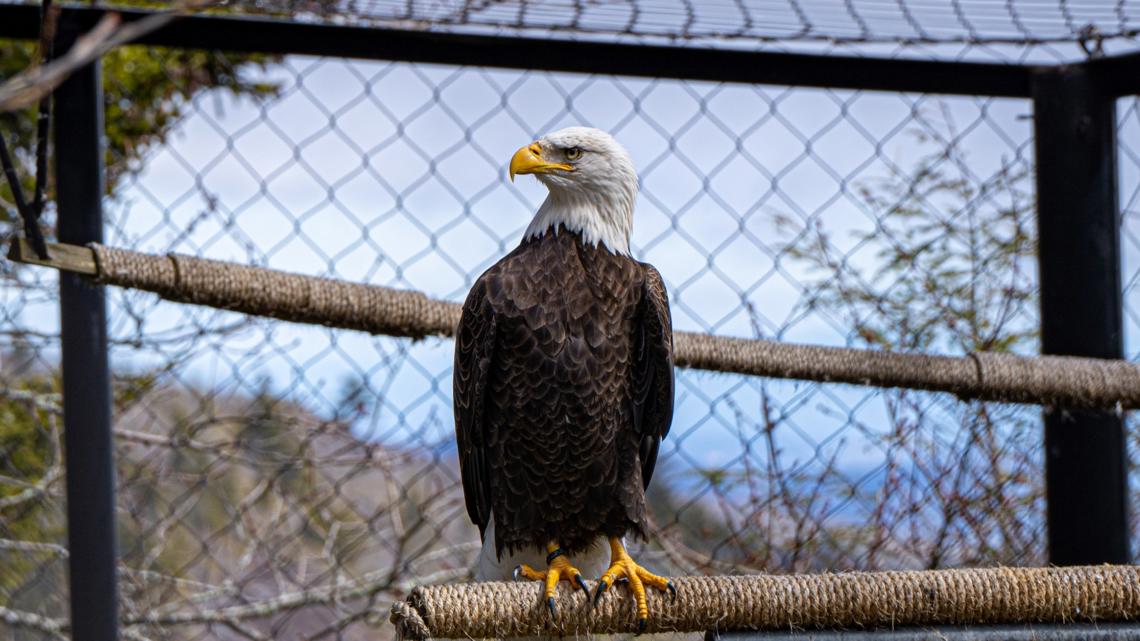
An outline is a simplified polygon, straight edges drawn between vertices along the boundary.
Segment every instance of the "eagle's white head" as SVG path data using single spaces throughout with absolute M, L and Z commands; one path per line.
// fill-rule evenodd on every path
M 632 227 L 633 209 L 638 187 L 637 174 L 628 152 L 610 135 L 600 130 L 586 127 L 570 127 L 549 134 L 517 151 L 510 162 L 510 176 L 512 180 L 516 174 L 534 174 L 550 191 L 526 231 L 525 238 L 538 237 L 561 224 L 569 230 L 581 233 L 584 241 L 594 245 L 602 244 L 614 253 L 629 254 L 629 239 Z

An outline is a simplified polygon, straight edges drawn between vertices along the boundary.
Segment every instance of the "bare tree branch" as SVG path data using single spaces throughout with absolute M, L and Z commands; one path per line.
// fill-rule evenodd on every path
M 122 32 L 118 29 L 121 19 L 118 13 L 107 13 L 91 31 L 78 38 L 75 44 L 64 56 L 44 65 L 37 65 L 25 70 L 0 85 L 0 111 L 15 111 L 29 107 L 53 91 L 68 77 L 78 69 L 90 63 L 108 51 L 119 43 L 115 36 Z M 166 18 L 168 14 L 157 14 L 134 24 L 141 25 L 161 17 Z M 169 21 L 168 18 L 150 29 L 156 28 Z M 134 37 L 144 35 L 138 32 Z
M 42 231 L 38 225 L 44 208 L 47 177 L 47 155 L 51 115 L 52 93 L 45 93 L 40 99 L 37 115 L 35 159 L 35 179 L 32 202 L 27 215 L 23 220 L 26 238 L 38 256 L 45 259 L 48 255 Z M 54 45 L 59 8 L 52 4 L 52 0 L 43 0 L 41 29 L 39 45 L 39 62 L 41 66 L 50 62 L 54 54 Z
M 15 206 L 22 219 L 27 220 L 30 218 L 30 210 L 23 193 L 15 166 L 9 153 L 6 140 L 0 131 L 0 164 L 11 190 Z
M 396 582 L 391 582 L 388 571 L 379 571 L 367 574 L 359 580 L 339 581 L 333 584 L 285 594 L 266 600 L 245 605 L 193 612 L 162 614 L 154 613 L 138 617 L 124 619 L 123 624 L 127 626 L 142 625 L 179 625 L 209 623 L 230 625 L 234 622 L 246 619 L 266 617 L 279 612 L 307 606 L 332 603 L 337 601 L 369 596 L 379 592 L 403 593 L 418 584 L 430 584 L 456 580 L 468 572 L 467 568 L 443 570 L 423 577 L 408 577 Z
M 64 632 L 69 628 L 64 620 L 49 618 L 29 612 L 15 610 L 0 606 L 0 620 L 11 626 L 37 630 L 63 641 L 67 641 L 68 637 Z
M 18 550 L 24 552 L 41 552 L 64 558 L 68 557 L 68 551 L 65 547 L 55 544 L 43 542 L 4 539 L 0 539 L 0 550 Z
M 65 620 L 45 617 L 34 613 L 11 609 L 0 605 L 0 620 L 11 626 L 36 630 L 63 641 L 67 641 L 70 637 L 66 634 L 70 629 L 70 624 Z M 151 641 L 151 639 L 133 630 L 127 629 L 122 631 L 123 637 L 132 641 Z
M 104 55 L 113 49 L 136 40 L 165 26 L 188 10 L 198 9 L 213 3 L 209 1 L 187 1 L 168 11 L 151 14 L 135 22 L 123 24 L 118 13 L 110 12 L 104 15 L 92 30 L 80 37 L 66 54 L 50 62 L 29 68 L 0 85 L 0 112 L 20 110 L 32 106 L 49 94 L 74 72 Z

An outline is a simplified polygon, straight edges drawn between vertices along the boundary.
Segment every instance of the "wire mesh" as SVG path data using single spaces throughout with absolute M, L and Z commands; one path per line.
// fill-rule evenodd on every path
M 1002 60 L 1081 58 L 1092 53 L 1116 53 L 1136 49 L 1138 4 L 1132 0 L 1011 0 L 1003 3 L 852 0 L 840 3 L 823 0 L 663 0 L 606 1 L 554 0 L 441 0 L 423 3 L 400 0 L 242 0 L 224 3 L 225 11 L 294 18 L 301 20 L 469 32 L 680 43 L 721 47 L 773 46 L 800 49 L 949 58 L 972 57 Z M 138 5 L 129 0 L 103 4 Z
M 151 252 L 173 251 L 416 290 L 458 301 L 481 271 L 514 246 L 545 193 L 534 181 L 507 182 L 504 167 L 514 149 L 559 126 L 584 123 L 609 130 L 630 149 L 642 177 L 633 241 L 634 254 L 660 268 L 671 293 L 676 328 L 802 342 L 953 353 L 985 349 L 1035 353 L 1037 338 L 1030 106 L 1027 101 L 802 89 L 294 57 L 278 58 L 127 48 L 104 63 L 109 154 L 108 243 Z M 414 584 L 466 579 L 480 544 L 465 515 L 451 433 L 451 343 L 373 337 L 161 302 L 147 293 L 110 290 L 124 628 L 133 639 L 357 639 L 387 637 L 386 606 Z M 884 391 L 678 371 L 675 420 L 650 491 L 654 536 L 639 552 L 646 565 L 668 572 L 787 572 L 1044 563 L 1044 526 L 1039 411 L 907 391 Z M 0 413 L 0 628 L 21 639 L 56 638 L 66 624 L 66 547 L 62 502 L 55 276 L 4 262 Z M 1120 108 L 1127 301 L 1135 296 L 1135 103 Z
M 1117 100 L 1118 134 L 1117 162 L 1120 182 L 1121 242 L 1124 328 L 1125 332 L 1125 357 L 1131 360 L 1139 358 L 1137 339 L 1140 335 L 1140 254 L 1140 235 L 1140 159 L 1138 143 L 1140 134 L 1140 98 L 1130 97 Z M 1131 529 L 1135 546 L 1136 533 L 1140 530 L 1140 492 L 1137 487 L 1138 477 L 1135 470 L 1140 459 L 1140 432 L 1137 428 L 1136 417 L 1129 412 L 1125 424 L 1131 470 L 1130 476 L 1129 511 Z

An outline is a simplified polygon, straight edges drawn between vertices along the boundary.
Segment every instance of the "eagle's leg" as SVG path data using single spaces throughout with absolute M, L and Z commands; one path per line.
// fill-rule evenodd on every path
M 628 585 L 635 595 L 638 620 L 638 633 L 643 632 L 647 626 L 649 614 L 646 585 L 662 591 L 669 591 L 674 600 L 677 595 L 677 590 L 671 581 L 646 570 L 634 562 L 622 544 L 620 538 L 610 536 L 609 541 L 611 549 L 611 565 L 599 580 L 597 589 L 595 593 L 594 602 L 598 602 L 609 586 L 622 579 L 628 580 Z
M 521 576 L 527 579 L 545 582 L 544 596 L 552 617 L 556 617 L 555 595 L 557 583 L 561 580 L 575 583 L 585 594 L 588 601 L 590 596 L 589 590 L 579 570 L 570 563 L 561 547 L 555 542 L 550 542 L 547 546 L 548 553 L 547 560 L 548 570 L 544 572 L 535 570 L 524 563 L 515 568 L 514 575 L 517 581 Z

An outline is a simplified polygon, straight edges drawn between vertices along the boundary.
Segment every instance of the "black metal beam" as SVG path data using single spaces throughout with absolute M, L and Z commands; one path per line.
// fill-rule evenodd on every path
M 1094 59 L 1085 63 L 1090 71 L 1095 76 L 1105 92 L 1113 96 L 1140 95 L 1140 52 L 1125 54 Z
M 62 395 L 65 445 L 72 640 L 77 641 L 113 641 L 118 639 L 117 554 L 115 519 L 115 479 L 111 422 L 112 408 L 104 288 L 76 274 L 60 273 L 60 293 L 62 361 Z M 104 192 L 102 137 L 103 117 L 101 74 L 97 63 L 78 70 L 55 91 L 54 149 L 59 241 L 80 245 L 103 240 L 102 200 Z M 83 26 L 65 17 L 59 24 L 57 51 L 62 53 L 71 47 Z
M 1116 157 L 1115 99 L 1084 65 L 1071 65 L 1039 73 L 1034 81 L 1034 114 L 1037 185 L 1042 353 L 1118 359 L 1123 355 L 1123 324 Z M 1126 454 L 1122 415 L 1114 412 L 1076 410 L 1061 407 L 1044 410 L 1047 516 L 1050 563 L 1061 565 L 1129 562 Z
M 574 40 L 463 34 L 387 28 L 328 25 L 257 18 L 206 15 L 182 18 L 142 39 L 141 43 L 174 47 L 279 54 L 296 54 L 508 68 L 760 84 L 1030 98 L 1033 67 L 1017 65 L 798 54 L 740 50 L 614 43 L 594 40 Z M 34 38 L 38 32 L 35 5 L 0 5 L 0 37 Z M 90 28 L 104 12 L 100 8 L 64 8 L 64 15 Z M 140 11 L 119 11 L 127 22 L 149 14 Z

